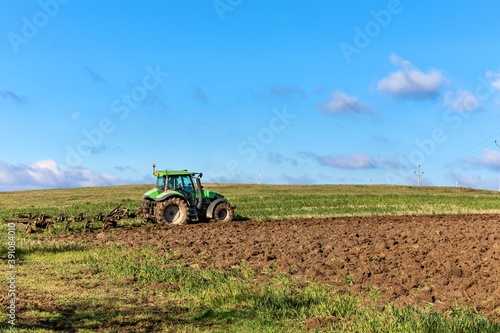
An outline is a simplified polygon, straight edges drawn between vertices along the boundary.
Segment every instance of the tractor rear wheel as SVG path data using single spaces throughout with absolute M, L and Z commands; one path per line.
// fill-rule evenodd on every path
M 227 202 L 222 202 L 216 206 L 214 210 L 213 215 L 212 221 L 217 222 L 231 222 L 233 219 L 234 213 L 233 209 L 229 203 Z
M 164 201 L 157 203 L 155 210 L 155 217 L 158 224 L 173 224 L 177 225 L 186 223 L 188 219 L 188 207 L 185 201 L 179 198 L 171 198 Z

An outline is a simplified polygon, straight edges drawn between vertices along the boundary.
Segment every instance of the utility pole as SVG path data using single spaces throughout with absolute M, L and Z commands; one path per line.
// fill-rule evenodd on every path
M 418 165 L 418 174 L 417 171 L 414 171 L 414 172 L 417 177 L 418 181 L 417 185 L 418 184 L 419 187 L 420 185 L 420 181 L 421 177 L 424 173 L 425 172 L 421 172 L 420 169 L 420 165 Z

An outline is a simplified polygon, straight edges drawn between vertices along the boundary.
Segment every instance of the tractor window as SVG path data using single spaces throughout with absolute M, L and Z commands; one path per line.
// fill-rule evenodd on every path
M 164 192 L 165 188 L 165 184 L 166 178 L 165 176 L 158 176 L 157 180 L 156 187 L 159 193 L 160 192 Z
M 177 177 L 168 177 L 168 185 L 167 183 L 168 187 L 167 188 L 171 190 L 175 190 L 177 186 Z
M 193 186 L 192 181 L 190 176 L 181 176 L 183 177 L 179 177 L 180 184 L 177 186 L 179 186 L 186 192 L 193 192 Z
M 190 176 L 169 176 L 167 182 L 167 187 L 168 189 L 177 191 L 181 190 L 185 192 L 193 192 L 193 184 Z
M 192 181 L 191 176 L 183 176 L 179 177 L 179 187 L 181 187 L 184 194 L 190 203 L 190 204 L 194 204 L 195 202 L 195 194 Z

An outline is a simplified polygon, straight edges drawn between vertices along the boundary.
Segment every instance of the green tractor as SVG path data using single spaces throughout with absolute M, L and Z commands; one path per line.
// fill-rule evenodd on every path
M 204 190 L 201 184 L 202 173 L 190 172 L 186 170 L 176 171 L 169 170 L 161 171 L 155 171 L 155 164 L 153 164 L 153 175 L 157 177 L 155 188 L 145 193 L 141 207 L 141 215 L 144 222 L 151 222 L 163 225 L 172 224 L 184 224 L 188 222 L 202 222 L 211 221 L 229 222 L 233 220 L 234 212 L 234 207 L 230 205 L 226 197 L 213 191 Z

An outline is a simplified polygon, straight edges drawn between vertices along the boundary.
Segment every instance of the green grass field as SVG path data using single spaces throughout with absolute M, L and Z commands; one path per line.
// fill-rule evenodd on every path
M 369 301 L 378 298 L 375 292 L 364 297 L 340 293 L 326 286 L 296 279 L 286 274 L 269 274 L 263 278 L 243 265 L 224 271 L 216 269 L 201 270 L 187 265 L 173 253 L 159 254 L 144 246 L 139 253 L 112 243 L 100 248 L 91 248 L 75 242 L 63 244 L 49 239 L 46 235 L 65 234 L 64 230 L 56 229 L 47 234 L 26 234 L 20 228 L 16 233 L 16 272 L 17 304 L 25 310 L 17 313 L 16 326 L 8 325 L 7 296 L 8 282 L 3 283 L 2 308 L 0 312 L 1 330 L 10 332 L 284 332 L 500 332 L 500 324 L 485 318 L 472 309 L 458 307 L 440 315 L 431 308 L 380 306 Z M 265 220 L 310 217 L 372 215 L 495 213 L 500 211 L 500 194 L 496 192 L 456 188 L 381 186 L 340 186 L 334 185 L 312 186 L 226 185 L 206 184 L 206 188 L 225 194 L 237 208 L 236 212 L 239 219 Z M 109 211 L 118 204 L 131 209 L 138 209 L 143 194 L 150 185 L 13 192 L 0 193 L 0 217 L 7 219 L 17 212 L 42 212 L 53 215 L 61 213 L 72 215 L 82 212 L 89 215 Z M 0 227 L 2 264 L 7 269 L 7 229 L 4 224 Z M 323 321 L 321 330 L 315 330 L 314 320 Z
M 351 216 L 380 215 L 475 213 L 500 213 L 500 192 L 475 190 L 464 188 L 439 187 L 379 186 L 355 185 L 322 185 L 300 186 L 272 185 L 228 185 L 206 184 L 205 188 L 219 192 L 227 196 L 232 204 L 236 204 L 238 208 L 236 212 L 239 218 L 262 220 L 269 219 L 281 219 L 302 217 Z M 45 190 L 41 191 L 0 192 L 0 218 L 10 218 L 15 212 L 43 212 L 50 215 L 64 214 L 75 215 L 81 212 L 90 215 L 111 210 L 118 204 L 133 210 L 137 210 L 142 199 L 142 194 L 152 187 L 148 185 L 130 185 L 113 187 Z

